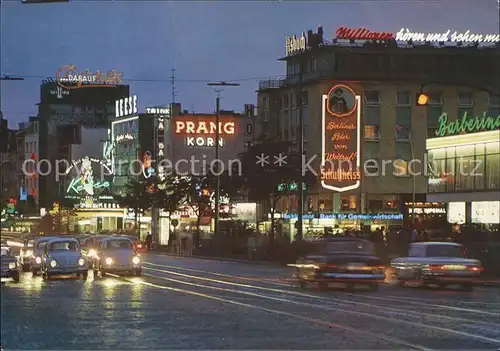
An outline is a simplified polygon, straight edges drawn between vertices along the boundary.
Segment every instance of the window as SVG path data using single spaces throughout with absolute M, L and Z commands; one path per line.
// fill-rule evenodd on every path
M 498 94 L 494 94 L 490 93 L 489 96 L 489 102 L 491 106 L 495 106 L 500 107 L 500 96 Z
M 364 111 L 364 124 L 367 125 L 380 125 L 381 123 L 380 108 L 379 106 L 365 106 Z
M 410 128 L 407 126 L 396 125 L 395 130 L 396 141 L 408 141 L 410 138 Z
M 442 106 L 428 106 L 427 109 L 427 126 L 430 127 L 437 127 L 439 118 L 442 114 Z
M 368 211 L 374 213 L 383 211 L 383 201 L 382 196 L 376 195 L 369 195 L 368 202 Z
M 396 107 L 396 123 L 399 125 L 407 126 L 411 126 L 411 107 Z
M 496 142 L 486 144 L 485 172 L 485 189 L 500 189 L 500 143 Z
M 386 195 L 382 198 L 384 199 L 383 207 L 384 205 L 384 210 L 395 210 L 399 208 L 399 201 L 397 195 Z
M 471 93 L 467 93 L 463 92 L 458 94 L 458 106 L 472 107 L 473 105 L 473 100 L 472 95 Z
M 380 126 L 378 125 L 365 125 L 364 128 L 365 137 L 364 135 L 365 140 L 372 141 L 376 141 L 380 140 Z
M 369 177 L 370 176 L 379 176 L 380 160 L 379 147 L 379 143 L 371 143 L 369 142 L 364 144 L 363 151 L 363 158 L 364 162 L 363 167 L 364 167 L 363 171 L 365 176 Z
M 347 195 L 341 197 L 341 210 L 342 212 L 347 211 L 356 211 L 357 207 L 357 200 L 356 195 Z
M 409 176 L 408 165 L 408 161 L 412 159 L 411 145 L 408 143 L 401 143 L 396 145 L 396 159 L 393 163 L 393 175 L 397 177 L 405 176 Z
M 379 92 L 377 91 L 366 91 L 364 95 L 365 105 L 369 106 L 369 105 L 373 106 L 377 106 L 380 105 L 380 99 Z
M 411 100 L 410 93 L 408 92 L 398 92 L 397 95 L 397 106 L 410 106 L 411 108 Z
M 289 108 L 289 97 L 290 96 L 286 95 L 284 96 L 283 97 L 283 106 L 285 110 Z
M 429 100 L 428 105 L 439 106 L 443 105 L 442 104 L 442 98 L 441 93 L 437 92 L 433 92 L 435 93 L 427 93 Z

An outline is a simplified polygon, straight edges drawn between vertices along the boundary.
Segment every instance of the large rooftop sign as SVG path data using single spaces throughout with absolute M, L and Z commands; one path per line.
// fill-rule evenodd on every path
M 473 33 L 471 30 L 461 31 L 452 30 L 448 29 L 442 32 L 417 32 L 407 28 L 402 28 L 397 32 L 382 32 L 372 31 L 366 28 L 351 28 L 343 26 L 337 29 L 336 34 L 336 39 L 355 40 L 386 40 L 384 41 L 394 40 L 402 42 L 408 41 L 419 42 L 426 42 L 437 43 L 441 42 L 462 43 L 495 43 L 500 42 L 500 34 L 487 34 Z
M 56 80 L 59 86 L 65 89 L 72 89 L 98 87 L 114 87 L 122 82 L 122 74 L 113 69 L 113 70 L 106 72 L 95 71 L 95 72 L 86 69 L 82 71 L 78 70 L 76 65 L 65 65 L 60 67 L 56 73 Z

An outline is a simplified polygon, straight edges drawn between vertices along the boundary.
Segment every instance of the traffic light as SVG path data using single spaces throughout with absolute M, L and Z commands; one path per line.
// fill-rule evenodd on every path
M 428 105 L 429 100 L 429 96 L 426 94 L 421 92 L 416 95 L 416 100 L 417 106 L 424 106 Z

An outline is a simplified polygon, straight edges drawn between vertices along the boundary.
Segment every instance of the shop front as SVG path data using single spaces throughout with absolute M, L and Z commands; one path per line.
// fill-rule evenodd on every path
M 476 116 L 474 121 L 478 121 L 494 130 L 454 135 L 447 135 L 455 130 L 448 128 L 443 132 L 445 136 L 428 139 L 427 142 L 429 173 L 427 201 L 434 202 L 446 203 L 448 222 L 458 224 L 480 224 L 490 228 L 498 228 L 500 221 L 500 124 L 492 125 L 492 117 L 485 116 L 481 118 Z

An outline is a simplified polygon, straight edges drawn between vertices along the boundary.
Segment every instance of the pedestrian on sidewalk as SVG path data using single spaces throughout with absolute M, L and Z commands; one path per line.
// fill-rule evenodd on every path
M 148 251 L 152 250 L 151 249 L 152 240 L 152 236 L 150 232 L 149 231 L 146 237 L 145 241 Z

